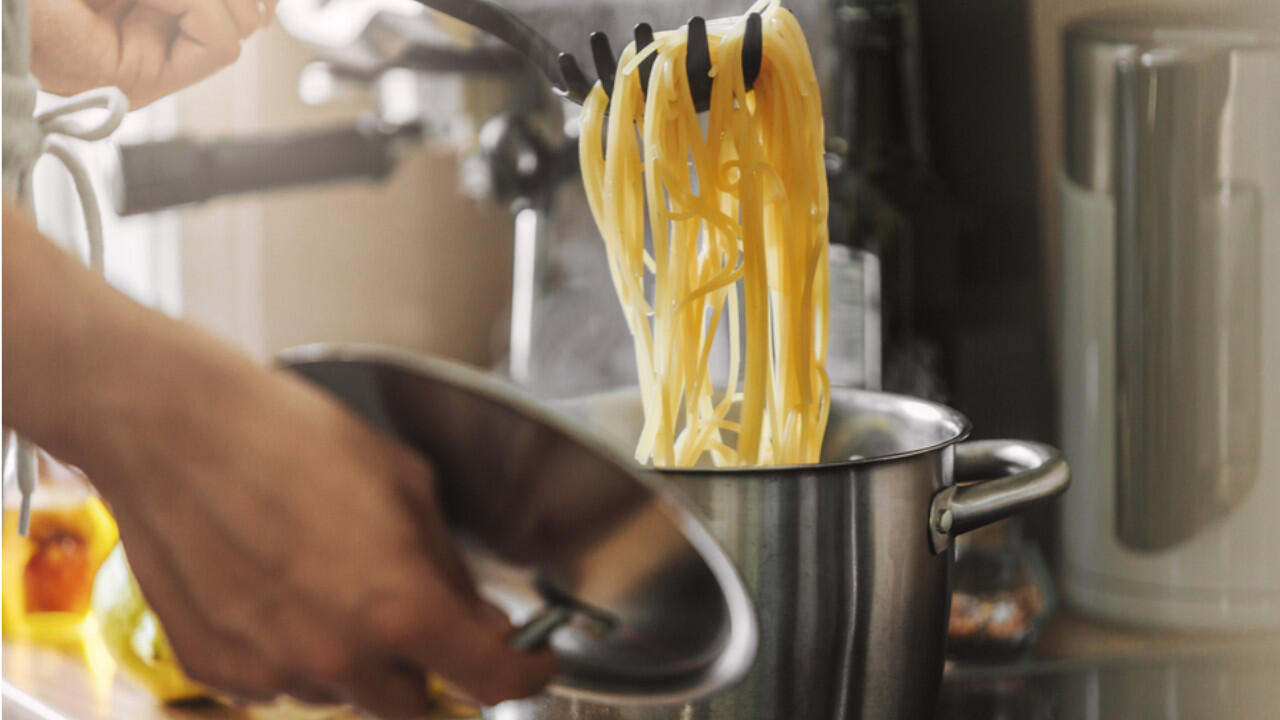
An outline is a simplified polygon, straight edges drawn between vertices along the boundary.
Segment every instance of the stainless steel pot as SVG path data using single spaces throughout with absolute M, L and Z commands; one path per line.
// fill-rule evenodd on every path
M 644 719 L 806 720 L 931 718 L 940 682 L 949 610 L 953 537 L 1024 509 L 1029 504 L 1063 492 L 1068 483 L 1068 467 L 1056 449 L 1037 443 L 1009 440 L 963 442 L 971 426 L 959 412 L 930 402 L 887 394 L 836 388 L 822 459 L 817 465 L 747 469 L 699 468 L 648 472 L 694 511 L 736 564 L 755 604 L 760 641 L 754 664 L 739 685 L 691 703 L 658 707 L 600 703 L 556 695 L 502 705 L 485 712 L 493 720 L 608 718 Z M 568 415 L 629 451 L 643 419 L 635 392 L 597 395 L 566 405 Z
M 367 346 L 316 346 L 287 352 L 281 362 L 325 389 L 369 422 L 429 456 L 438 468 L 442 506 L 482 591 L 523 624 L 517 645 L 530 633 L 550 641 L 562 664 L 545 696 L 485 710 L 494 720 L 602 718 L 653 720 L 815 720 L 929 717 L 938 690 L 950 596 L 952 538 L 1064 490 L 1068 467 L 1055 449 L 1020 441 L 963 442 L 970 426 L 960 413 L 925 400 L 836 388 L 821 463 L 801 466 L 737 469 L 695 468 L 656 472 L 622 460 L 630 451 L 642 421 L 635 391 L 594 396 L 564 406 L 558 414 L 484 374 L 436 359 Z M 609 622 L 566 623 L 586 606 Z

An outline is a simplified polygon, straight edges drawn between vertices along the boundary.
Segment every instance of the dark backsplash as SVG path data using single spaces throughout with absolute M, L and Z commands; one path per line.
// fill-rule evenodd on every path
M 961 307 L 954 404 L 972 419 L 977 435 L 1053 439 L 1054 395 L 1049 359 L 1048 301 L 1042 261 L 1044 228 L 1038 205 L 1037 139 L 1034 112 L 1028 0 L 918 0 L 928 136 L 933 166 L 952 194 L 969 208 L 968 224 L 956 256 Z

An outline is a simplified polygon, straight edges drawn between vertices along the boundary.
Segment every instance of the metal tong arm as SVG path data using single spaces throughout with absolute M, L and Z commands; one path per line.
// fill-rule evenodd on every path
M 686 24 L 687 48 L 685 63 L 690 91 L 696 110 L 702 112 L 709 109 L 712 83 L 711 71 L 712 67 L 705 19 L 696 15 Z M 742 64 L 746 89 L 751 91 L 762 66 L 763 44 L 762 16 L 756 11 L 747 15 L 742 55 Z M 616 62 L 606 34 L 597 31 L 590 36 L 593 59 L 605 92 L 611 93 L 616 70 Z M 590 88 L 572 56 L 566 53 L 560 59 L 562 71 L 571 89 L 579 82 L 584 96 Z M 640 23 L 635 27 L 634 36 L 637 51 L 641 51 L 655 40 L 649 23 Z M 647 94 L 649 76 L 655 57 L 651 55 L 640 64 L 639 72 L 642 91 Z
M 572 53 L 559 51 L 552 43 L 514 14 L 488 0 L 416 0 L 425 6 L 485 31 L 504 41 L 531 61 L 558 91 L 579 104 L 583 103 L 593 84 L 581 69 Z M 686 67 L 692 97 L 698 112 L 707 110 L 710 104 L 712 68 L 705 19 L 694 16 L 687 25 L 688 45 Z M 742 57 L 746 88 L 750 91 L 759 73 L 762 61 L 762 19 L 759 13 L 748 14 Z M 616 59 L 605 33 L 597 32 L 591 35 L 592 58 L 605 91 L 611 92 L 616 70 Z M 634 32 L 637 50 L 645 48 L 654 38 L 652 28 L 646 23 L 639 23 Z M 642 89 L 647 92 L 648 76 L 654 60 L 652 56 L 643 62 L 640 71 Z
M 416 0 L 425 6 L 492 34 L 515 49 L 531 61 L 547 78 L 554 87 L 580 103 L 586 96 L 576 97 L 561 71 L 560 52 L 553 44 L 513 13 L 487 0 Z

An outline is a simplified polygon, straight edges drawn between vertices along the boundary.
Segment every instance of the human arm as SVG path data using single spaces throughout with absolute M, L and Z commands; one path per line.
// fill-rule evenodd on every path
M 547 680 L 554 661 L 548 653 L 524 653 L 508 647 L 506 617 L 479 599 L 448 537 L 434 496 L 432 469 L 415 454 L 363 425 L 322 394 L 290 376 L 266 371 L 196 329 L 131 302 L 39 235 L 24 213 L 6 198 L 4 205 L 3 284 L 3 421 L 62 460 L 82 467 L 111 507 L 143 592 L 166 628 L 181 664 L 196 679 L 247 698 L 265 699 L 283 691 L 306 700 L 352 702 L 387 717 L 408 717 L 425 710 L 428 669 L 485 702 L 531 694 Z

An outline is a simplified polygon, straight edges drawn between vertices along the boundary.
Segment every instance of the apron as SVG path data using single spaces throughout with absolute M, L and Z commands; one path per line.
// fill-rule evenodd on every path
M 100 88 L 72 97 L 39 114 L 34 113 L 38 88 L 37 82 L 30 74 L 29 21 L 26 0 L 3 0 L 3 139 L 3 192 L 17 199 L 32 213 L 31 181 L 34 164 L 45 152 L 58 158 L 70 174 L 81 203 L 87 231 L 88 245 L 81 254 L 87 263 L 101 274 L 103 266 L 102 231 L 99 204 L 86 168 L 73 149 L 61 136 L 87 140 L 105 139 L 118 127 L 129 109 L 124 97 L 116 88 Z M 4 433 L 4 479 L 13 477 L 22 496 L 18 527 L 19 533 L 25 535 L 28 529 L 31 497 L 38 481 L 38 461 L 35 447 L 8 429 Z M 106 117 L 96 122 L 78 121 L 75 116 L 82 111 L 95 108 L 107 110 Z

